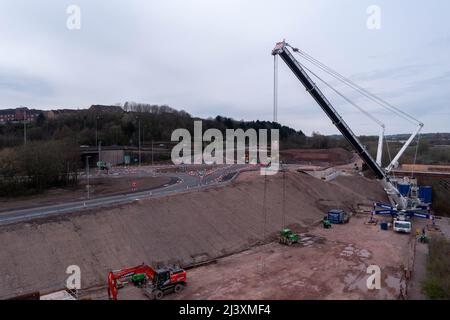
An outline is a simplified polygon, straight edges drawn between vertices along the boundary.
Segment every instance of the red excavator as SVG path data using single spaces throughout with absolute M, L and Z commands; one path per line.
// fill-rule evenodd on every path
M 131 282 L 135 285 L 144 289 L 144 293 L 151 299 L 161 300 L 165 293 L 172 291 L 177 293 L 183 290 L 186 284 L 186 271 L 177 266 L 158 268 L 156 270 L 149 266 L 144 264 L 138 266 L 114 271 L 109 272 L 108 279 L 108 295 L 110 300 L 117 300 L 118 289 L 122 288 L 127 283 Z

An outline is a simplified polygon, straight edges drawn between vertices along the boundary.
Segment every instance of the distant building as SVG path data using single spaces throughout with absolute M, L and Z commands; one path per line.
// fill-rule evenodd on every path
M 0 124 L 3 124 L 9 122 L 14 121 L 15 117 L 15 110 L 13 109 L 6 109 L 4 110 L 0 110 Z
M 53 120 L 56 118 L 56 114 L 55 111 L 51 110 L 49 111 L 44 111 L 43 114 L 46 119 Z
M 24 107 L 20 107 L 22 108 L 10 109 L 0 110 L 0 124 L 3 124 L 8 122 L 23 121 L 35 121 L 37 118 L 42 112 L 43 111 L 33 109 L 29 109 Z
M 43 113 L 44 117 L 49 120 L 54 120 L 59 118 L 65 115 L 69 115 L 77 113 L 80 110 L 70 109 L 57 109 L 59 110 L 55 110 L 43 111 Z

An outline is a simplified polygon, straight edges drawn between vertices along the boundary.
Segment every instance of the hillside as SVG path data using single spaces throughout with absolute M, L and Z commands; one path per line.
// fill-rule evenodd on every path
M 281 141 L 287 145 L 298 146 L 305 142 L 305 135 L 301 132 L 274 122 L 262 121 L 238 121 L 230 118 L 219 116 L 213 118 L 203 119 L 194 117 L 183 110 L 179 111 L 167 106 L 131 104 L 125 104 L 124 107 L 112 106 L 93 105 L 89 109 L 69 110 L 55 110 L 51 111 L 33 110 L 38 114 L 33 121 L 27 121 L 27 128 L 26 137 L 28 141 L 69 140 L 74 144 L 95 146 L 100 140 L 103 146 L 119 145 L 136 146 L 141 138 L 141 143 L 147 143 L 151 141 L 170 141 L 172 132 L 176 129 L 184 128 L 193 133 L 194 120 L 203 120 L 203 130 L 211 128 L 219 129 L 223 132 L 227 129 L 278 129 Z M 22 120 L 7 122 L 0 126 L 0 148 L 21 146 L 24 142 L 24 125 Z

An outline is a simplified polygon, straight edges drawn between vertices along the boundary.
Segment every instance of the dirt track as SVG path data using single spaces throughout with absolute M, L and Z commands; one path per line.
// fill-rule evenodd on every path
M 105 283 L 108 270 L 145 262 L 150 264 L 176 262 L 184 265 L 240 251 L 259 243 L 265 234 L 269 236 L 278 231 L 282 223 L 282 174 L 267 179 L 267 217 L 264 228 L 263 201 L 264 179 L 256 173 L 246 173 L 228 186 L 204 191 L 147 200 L 114 208 L 107 208 L 97 211 L 22 224 L 0 227 L 0 243 L 5 244 L 0 252 L 0 299 L 38 290 L 48 292 L 64 288 L 67 266 L 74 264 L 80 266 L 82 271 L 82 286 L 87 287 Z M 300 173 L 288 173 L 286 181 L 286 218 L 288 224 L 309 225 L 322 218 L 324 211 L 332 207 L 352 208 L 358 203 L 384 199 L 366 198 L 347 188 L 340 188 L 339 181 L 328 183 Z M 354 176 L 360 187 L 382 189 L 377 182 Z
M 354 158 L 354 154 L 344 149 L 340 148 L 334 148 L 330 149 L 298 149 L 280 150 L 280 156 L 281 160 L 285 163 L 294 164 L 324 164 L 328 166 L 330 165 L 340 165 L 349 163 Z

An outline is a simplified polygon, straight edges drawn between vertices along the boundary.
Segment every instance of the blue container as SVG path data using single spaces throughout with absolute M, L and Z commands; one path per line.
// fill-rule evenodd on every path
M 339 224 L 344 223 L 344 216 L 345 214 L 343 210 L 335 209 L 337 210 L 330 210 L 327 215 L 328 220 L 332 223 L 335 224 Z
M 399 182 L 398 186 L 398 190 L 402 196 L 406 196 L 405 197 L 409 195 L 410 189 L 410 184 L 400 184 Z
M 381 222 L 380 225 L 381 230 L 388 230 L 388 223 L 386 222 Z
M 428 204 L 432 202 L 432 187 L 430 186 L 420 186 L 419 189 L 419 198 L 422 199 L 423 202 Z

